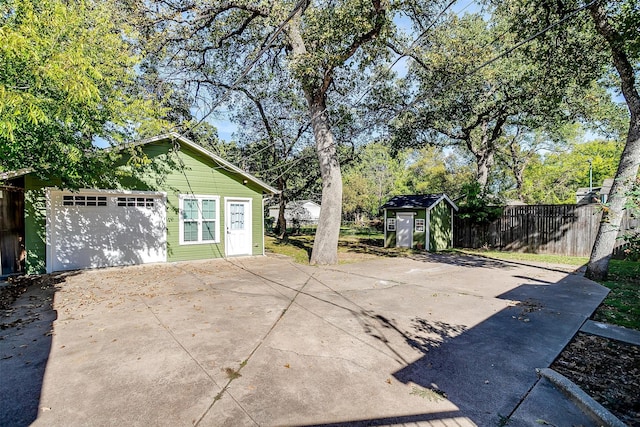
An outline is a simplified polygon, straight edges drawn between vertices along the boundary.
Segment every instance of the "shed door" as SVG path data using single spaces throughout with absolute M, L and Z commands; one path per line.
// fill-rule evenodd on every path
M 166 216 L 165 199 L 163 195 L 136 192 L 128 193 L 114 193 L 82 191 L 78 193 L 51 191 L 47 225 L 48 247 L 47 271 L 55 271 L 150 263 L 166 261 Z
M 251 199 L 227 199 L 225 208 L 226 244 L 226 256 L 247 255 L 252 255 L 252 229 L 251 224 L 252 220 L 251 209 Z
M 397 213 L 396 220 L 396 247 L 402 247 L 411 248 L 413 238 L 412 234 L 413 228 L 413 213 Z

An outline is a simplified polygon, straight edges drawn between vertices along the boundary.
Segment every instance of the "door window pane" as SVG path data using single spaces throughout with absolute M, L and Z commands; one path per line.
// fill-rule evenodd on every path
M 244 230 L 244 204 L 231 203 L 230 206 L 230 214 L 231 230 Z

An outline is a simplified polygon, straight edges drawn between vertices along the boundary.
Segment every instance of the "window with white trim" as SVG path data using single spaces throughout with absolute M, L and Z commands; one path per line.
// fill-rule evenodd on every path
M 219 196 L 193 195 L 179 195 L 180 207 L 179 221 L 180 244 L 218 243 L 220 241 L 219 232 Z
M 396 231 L 396 219 L 394 218 L 387 218 L 387 220 L 386 227 L 387 231 Z
M 424 232 L 425 230 L 425 219 L 416 219 L 415 222 L 415 231 L 418 232 Z

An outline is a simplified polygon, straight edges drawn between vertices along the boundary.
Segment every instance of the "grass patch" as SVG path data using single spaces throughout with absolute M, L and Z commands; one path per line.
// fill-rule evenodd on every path
M 267 235 L 265 238 L 265 250 L 268 252 L 288 256 L 294 259 L 295 262 L 302 264 L 308 264 L 313 243 L 313 236 L 291 236 L 286 239 L 288 240 L 280 240 L 272 236 Z
M 465 250 L 455 250 L 455 252 L 474 255 L 484 256 L 503 260 L 524 261 L 538 262 L 542 263 L 561 264 L 579 266 L 586 264 L 588 261 L 588 257 L 577 257 L 547 254 L 520 253 L 518 252 L 507 252 L 463 249 Z
M 601 284 L 610 289 L 608 296 L 594 314 L 593 318 L 594 320 L 640 330 L 640 262 L 616 260 L 610 260 L 608 280 Z

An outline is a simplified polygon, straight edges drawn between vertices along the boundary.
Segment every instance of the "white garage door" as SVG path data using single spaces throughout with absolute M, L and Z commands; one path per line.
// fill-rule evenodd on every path
M 166 261 L 166 217 L 165 196 L 159 193 L 141 192 L 110 192 L 85 190 L 75 193 L 51 190 L 49 194 L 47 216 L 47 271 L 55 271 L 162 262 Z

